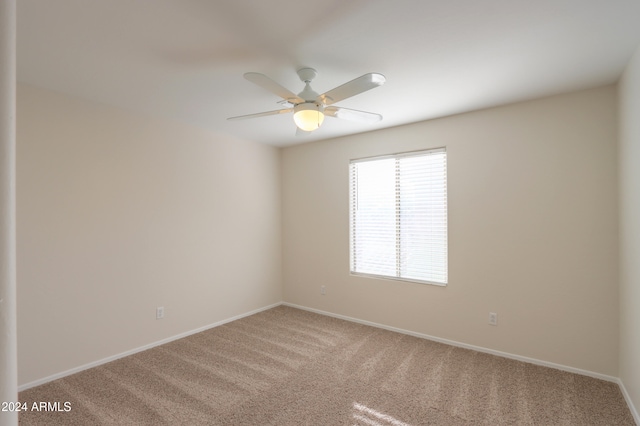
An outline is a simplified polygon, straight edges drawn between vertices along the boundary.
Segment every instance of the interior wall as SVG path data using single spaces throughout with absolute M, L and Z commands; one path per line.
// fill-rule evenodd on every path
M 282 151 L 283 210 L 284 298 L 286 302 L 468 344 L 616 377 L 618 372 L 618 249 L 616 88 L 609 86 L 347 137 L 289 147 Z M 447 287 L 353 276 L 349 275 L 348 164 L 350 159 L 444 146 L 448 149 L 449 282 Z M 498 326 L 488 325 L 489 311 L 498 313 Z M 326 295 L 320 295 L 320 286 L 326 286 Z
M 640 119 L 640 47 L 636 51 L 625 71 L 619 85 L 620 110 L 620 139 L 619 158 L 620 180 L 620 339 L 620 377 L 636 410 L 640 410 L 640 255 Z
M 0 402 L 17 401 L 18 392 L 17 371 L 16 268 L 16 160 L 16 6 L 16 2 L 0 1 Z M 18 413 L 3 406 L 0 412 L 0 425 L 18 425 Z
M 136 115 L 130 112 L 19 84 L 17 114 L 17 222 L 19 383 L 27 383 L 282 301 L 281 264 L 280 156 L 276 148 L 213 134 L 183 124 Z M 157 306 L 165 307 L 165 319 L 155 320 Z

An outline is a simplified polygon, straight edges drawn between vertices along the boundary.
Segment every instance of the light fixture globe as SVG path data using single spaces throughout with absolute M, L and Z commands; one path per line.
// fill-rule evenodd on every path
M 294 108 L 294 122 L 299 129 L 309 132 L 316 130 L 320 127 L 324 119 L 324 107 L 321 105 L 314 102 L 306 102 L 296 105 Z

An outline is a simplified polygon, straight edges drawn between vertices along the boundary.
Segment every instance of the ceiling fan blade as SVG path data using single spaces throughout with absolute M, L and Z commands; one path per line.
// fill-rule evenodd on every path
M 373 123 L 381 121 L 383 117 L 379 114 L 334 106 L 324 108 L 325 115 L 332 117 L 358 122 L 367 123 Z
M 261 87 L 273 93 L 287 101 L 293 104 L 297 103 L 304 102 L 304 100 L 300 98 L 295 94 L 282 86 L 270 78 L 263 74 L 254 72 L 248 72 L 244 74 L 244 78 Z
M 240 120 L 260 117 L 265 116 L 283 114 L 288 113 L 293 111 L 292 107 L 291 108 L 283 109 L 252 114 L 232 117 L 227 118 L 227 120 Z
M 322 102 L 326 105 L 330 105 L 332 104 L 374 88 L 380 86 L 385 83 L 386 79 L 382 74 L 376 73 L 369 73 L 350 81 L 327 92 L 318 96 L 316 100 Z

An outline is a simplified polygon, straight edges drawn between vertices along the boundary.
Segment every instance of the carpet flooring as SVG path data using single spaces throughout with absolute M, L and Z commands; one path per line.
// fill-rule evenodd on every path
M 617 384 L 553 369 L 451 346 L 284 306 L 269 310 L 21 392 L 18 398 L 30 407 L 49 401 L 51 410 L 30 410 L 20 413 L 20 425 L 346 425 L 369 426 L 440 425 L 636 425 Z

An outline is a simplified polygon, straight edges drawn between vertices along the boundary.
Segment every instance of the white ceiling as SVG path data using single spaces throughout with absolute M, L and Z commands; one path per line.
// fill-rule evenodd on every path
M 399 125 L 502 104 L 616 82 L 640 39 L 640 0 L 324 0 L 319 2 L 286 0 L 18 0 L 18 80 L 30 84 L 143 113 L 177 119 L 224 134 L 277 146 L 289 145 Z M 278 97 L 243 79 L 244 71 L 262 72 L 297 94 L 303 87 L 295 71 L 302 67 L 314 67 L 319 73 L 312 86 L 319 94 L 370 71 L 386 75 L 386 85 L 338 103 L 345 107 L 380 113 L 385 117 L 379 124 L 369 125 L 328 118 L 319 130 L 307 137 L 296 137 L 291 114 L 271 116 L 242 121 L 226 121 L 227 117 L 278 109 Z

